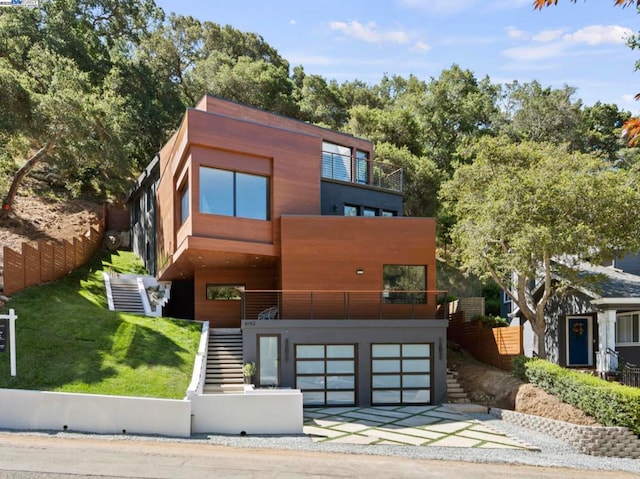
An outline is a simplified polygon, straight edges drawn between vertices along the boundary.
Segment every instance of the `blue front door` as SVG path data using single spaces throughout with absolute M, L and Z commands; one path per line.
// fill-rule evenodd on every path
M 568 318 L 568 365 L 571 366 L 590 366 L 591 362 L 589 356 L 590 347 L 589 343 L 591 335 L 590 326 L 590 318 L 586 317 L 581 317 L 571 318 Z

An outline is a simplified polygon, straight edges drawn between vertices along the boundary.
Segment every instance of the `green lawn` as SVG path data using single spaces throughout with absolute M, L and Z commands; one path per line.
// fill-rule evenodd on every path
M 6 313 L 10 307 L 16 311 L 17 365 L 17 377 L 11 378 L 9 352 L 0 355 L 0 387 L 9 388 L 166 398 L 183 398 L 191 378 L 192 368 L 200 337 L 201 323 L 165 318 L 149 318 L 136 315 L 109 311 L 101 271 L 109 269 L 122 273 L 144 271 L 134 254 L 129 252 L 99 252 L 86 266 L 73 272 L 61 280 L 16 293 L 0 312 Z

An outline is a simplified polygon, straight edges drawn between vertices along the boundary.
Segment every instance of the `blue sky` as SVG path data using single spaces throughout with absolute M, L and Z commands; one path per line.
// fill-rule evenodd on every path
M 192 16 L 260 35 L 294 66 L 302 65 L 308 74 L 316 74 L 340 82 L 358 79 L 372 84 L 379 82 L 383 74 L 414 75 L 427 81 L 455 63 L 474 72 L 478 79 L 487 75 L 495 83 L 540 81 L 543 86 L 560 87 L 565 84 L 578 88 L 576 96 L 589 105 L 599 101 L 613 103 L 636 114 L 640 113 L 640 103 L 632 99 L 640 90 L 640 72 L 634 72 L 635 61 L 640 58 L 640 51 L 634 52 L 625 43 L 625 37 L 639 30 L 640 16 L 635 9 L 614 7 L 613 0 L 560 1 L 558 6 L 534 12 L 531 0 L 270 0 L 155 0 L 165 11 Z

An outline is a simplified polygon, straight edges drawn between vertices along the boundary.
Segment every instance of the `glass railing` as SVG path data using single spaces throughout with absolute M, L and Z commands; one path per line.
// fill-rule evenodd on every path
M 377 162 L 362 158 L 356 158 L 349 156 L 324 151 L 322 157 L 322 177 L 325 178 L 365 185 L 374 186 L 380 188 L 399 192 L 403 192 L 403 173 L 402 168 L 387 163 Z

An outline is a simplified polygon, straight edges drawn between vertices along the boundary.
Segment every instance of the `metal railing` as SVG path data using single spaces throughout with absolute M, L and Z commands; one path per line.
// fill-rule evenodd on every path
M 445 292 L 437 291 L 312 291 L 274 290 L 260 291 L 244 291 L 242 305 L 242 318 L 246 320 L 338 320 L 363 319 L 367 320 L 404 319 L 436 319 L 437 300 L 445 296 Z
M 399 192 L 403 191 L 403 169 L 389 163 L 376 162 L 368 159 L 355 157 L 324 151 L 322 155 L 322 177 L 332 179 L 364 185 L 374 186 L 380 188 Z
M 625 363 L 621 370 L 621 381 L 624 385 L 634 387 L 640 388 L 640 367 L 634 364 L 629 363 Z

